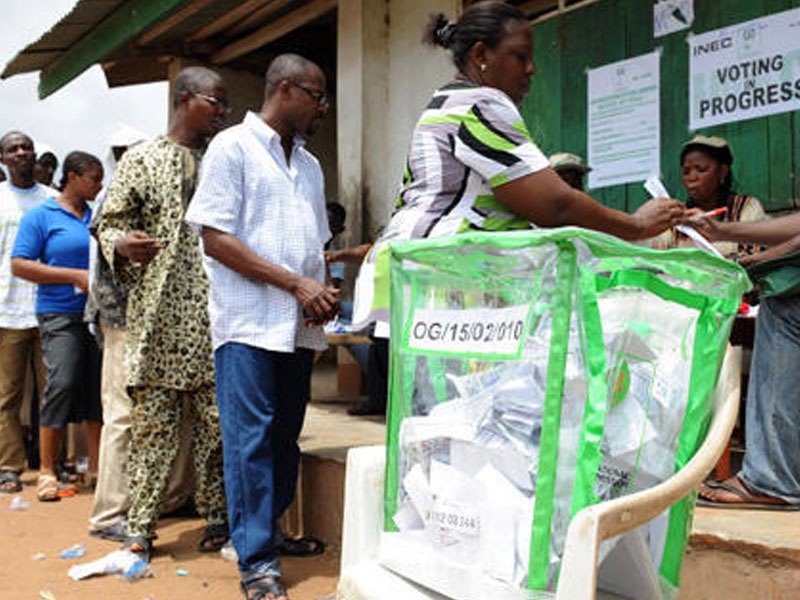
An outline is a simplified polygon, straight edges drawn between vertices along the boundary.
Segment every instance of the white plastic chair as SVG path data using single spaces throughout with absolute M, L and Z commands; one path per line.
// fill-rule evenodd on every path
M 568 529 L 557 591 L 553 597 L 557 600 L 586 600 L 618 598 L 597 589 L 599 547 L 603 541 L 632 530 L 650 521 L 695 489 L 712 469 L 725 448 L 736 420 L 739 404 L 741 349 L 728 347 L 714 399 L 714 411 L 709 432 L 700 449 L 685 467 L 666 481 L 650 489 L 585 508 L 574 517 Z M 447 598 L 393 573 L 378 563 L 378 550 L 383 521 L 383 490 L 385 459 L 385 446 L 372 446 L 351 449 L 348 455 L 345 488 L 345 507 L 340 578 L 337 594 L 338 600 L 447 600 Z M 540 593 L 536 597 L 548 597 Z

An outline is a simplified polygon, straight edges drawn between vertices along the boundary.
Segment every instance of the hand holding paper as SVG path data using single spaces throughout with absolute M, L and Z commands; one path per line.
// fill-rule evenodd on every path
M 717 211 L 710 211 L 707 213 L 703 213 L 690 220 L 685 223 L 675 225 L 676 231 L 692 240 L 696 246 L 720 257 L 723 255 L 695 228 L 696 224 L 704 223 L 703 231 L 709 230 L 713 228 L 713 218 L 719 214 Z M 668 192 L 659 178 L 652 176 L 645 182 L 644 187 L 653 198 L 664 197 L 669 197 Z

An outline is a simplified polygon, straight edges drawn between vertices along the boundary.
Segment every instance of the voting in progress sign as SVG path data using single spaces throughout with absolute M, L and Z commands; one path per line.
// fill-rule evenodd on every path
M 771 115 L 800 109 L 800 7 L 776 14 L 693 36 L 688 39 L 690 83 L 689 122 L 692 130 L 716 125 Z

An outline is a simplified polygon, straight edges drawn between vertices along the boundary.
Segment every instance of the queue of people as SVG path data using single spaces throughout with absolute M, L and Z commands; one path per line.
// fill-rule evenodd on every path
M 321 326 L 335 315 L 339 291 L 326 285 L 323 246 L 331 236 L 326 217 L 322 173 L 317 160 L 303 148 L 301 135 L 311 134 L 327 111 L 326 84 L 320 67 L 297 55 L 285 55 L 274 60 L 267 74 L 263 108 L 215 139 L 201 177 L 200 161 L 209 140 L 223 128 L 229 109 L 225 84 L 217 73 L 199 66 L 183 70 L 174 80 L 173 115 L 168 133 L 150 141 L 131 140 L 115 148 L 116 171 L 94 218 L 89 203 L 99 193 L 104 173 L 99 159 L 79 151 L 68 155 L 64 167 L 61 193 L 34 181 L 35 150 L 30 136 L 14 131 L 0 139 L 1 158 L 13 180 L 1 188 L 3 230 L 2 399 L 2 490 L 18 493 L 25 460 L 18 421 L 26 362 L 43 347 L 42 466 L 36 489 L 41 502 L 60 499 L 53 466 L 66 420 L 87 422 L 90 432 L 90 472 L 99 473 L 90 523 L 92 536 L 124 542 L 122 547 L 149 559 L 158 516 L 166 509 L 168 481 L 181 476 L 173 469 L 183 426 L 188 425 L 196 480 L 194 508 L 208 523 L 196 549 L 201 552 L 217 552 L 233 537 L 246 598 L 283 598 L 279 554 L 319 554 L 325 547 L 314 538 L 284 539 L 276 523 L 294 496 L 299 460 L 298 438 L 309 394 L 313 351 L 325 346 Z M 84 313 L 99 326 L 106 361 L 100 373 L 99 350 L 84 321 Z M 100 244 L 88 308 L 89 283 L 90 231 Z M 242 189 L 243 173 L 261 173 Z M 101 434 L 101 403 L 110 427 Z M 186 214 L 194 196 L 199 212 Z M 284 240 L 263 232 L 286 231 Z M 253 302 L 241 303 L 241 294 L 251 294 Z
M 680 157 L 688 203 L 666 198 L 653 199 L 631 214 L 604 206 L 583 191 L 584 161 L 571 153 L 546 158 L 528 133 L 518 109 L 536 71 L 531 30 L 523 13 L 511 5 L 491 0 L 470 5 L 456 23 L 437 13 L 425 27 L 424 42 L 451 52 L 456 77 L 435 91 L 412 133 L 406 171 L 394 214 L 376 243 L 324 253 L 328 242 L 345 224 L 329 222 L 320 163 L 303 145 L 325 116 L 329 105 L 326 77 L 318 65 L 293 53 L 276 57 L 266 72 L 263 104 L 240 123 L 222 131 L 231 108 L 222 76 L 201 66 L 184 69 L 173 82 L 172 117 L 168 132 L 149 141 L 130 136 L 114 146 L 112 183 L 94 210 L 88 204 L 100 193 L 104 167 L 96 157 L 75 151 L 65 158 L 60 192 L 35 181 L 36 157 L 31 137 L 14 131 L 0 138 L 0 160 L 9 172 L 9 182 L 0 183 L 0 482 L 2 492 L 19 492 L 24 460 L 18 415 L 24 391 L 23 366 L 34 355 L 42 384 L 41 465 L 36 491 L 41 501 L 58 501 L 54 467 L 66 422 L 84 421 L 89 435 L 90 472 L 98 474 L 89 532 L 149 559 L 159 516 L 186 486 L 170 487 L 194 466 L 196 510 L 207 522 L 197 548 L 201 552 L 218 552 L 230 539 L 237 553 L 242 593 L 246 599 L 287 599 L 280 563 L 281 553 L 314 554 L 323 549 L 319 540 L 285 540 L 276 522 L 294 498 L 300 454 L 298 440 L 309 396 L 314 351 L 325 348 L 323 327 L 339 311 L 340 289 L 331 283 L 325 261 L 362 264 L 353 318 L 355 326 L 370 325 L 375 342 L 369 360 L 377 378 L 366 413 L 385 411 L 388 368 L 388 307 L 376 306 L 370 267 L 381 244 L 394 240 L 536 227 L 583 226 L 635 241 L 659 237 L 665 248 L 680 244 L 670 228 L 701 212 L 697 225 L 712 241 L 733 240 L 738 254 L 778 243 L 776 253 L 794 244 L 797 221 L 757 223 L 765 214 L 757 199 L 733 192 L 731 149 L 723 139 L 699 136 L 687 142 Z M 795 507 L 800 469 L 770 437 L 756 439 L 741 476 L 703 491 L 707 500 L 722 504 L 736 499 Z M 770 303 L 764 313 L 776 323 L 758 327 L 747 432 L 758 437 L 775 414 L 796 424 L 794 410 L 771 398 L 782 391 L 767 386 L 774 337 L 783 335 L 795 306 Z M 99 327 L 103 355 L 86 327 L 83 315 Z M 96 237 L 98 249 L 90 283 L 90 236 Z M 191 443 L 181 448 L 182 430 L 191 431 Z M 787 333 L 785 352 L 797 347 Z M 716 218 L 705 213 L 724 208 Z

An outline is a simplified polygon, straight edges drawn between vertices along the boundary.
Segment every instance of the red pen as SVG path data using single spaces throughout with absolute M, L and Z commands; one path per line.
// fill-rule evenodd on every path
M 722 207 L 706 212 L 702 213 L 698 216 L 702 217 L 706 217 L 710 218 L 715 217 L 722 215 L 726 213 L 728 209 L 727 207 Z

